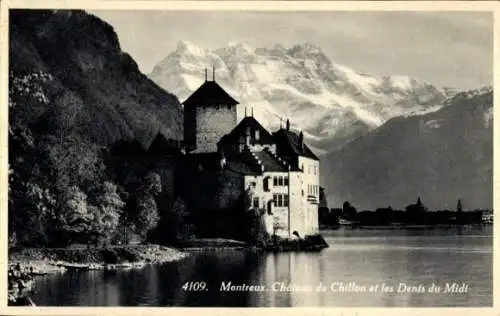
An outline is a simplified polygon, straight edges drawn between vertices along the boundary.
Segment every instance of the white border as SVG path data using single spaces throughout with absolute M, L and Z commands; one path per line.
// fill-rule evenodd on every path
M 173 313 L 192 313 L 208 315 L 274 315 L 279 312 L 280 316 L 295 315 L 378 315 L 500 315 L 499 307 L 498 287 L 500 278 L 497 273 L 499 240 L 496 236 L 498 220 L 494 223 L 494 272 L 493 276 L 494 308 L 318 308 L 179 308 L 175 307 L 149 308 L 123 307 L 114 308 L 86 307 L 39 307 L 35 308 L 7 307 L 6 279 L 7 249 L 7 153 L 7 128 L 8 108 L 7 104 L 8 64 L 8 8 L 58 9 L 76 9 L 95 10 L 104 9 L 115 10 L 119 9 L 128 10 L 215 10 L 238 11 L 242 10 L 255 11 L 322 11 L 326 10 L 347 11 L 494 11 L 494 56 L 500 56 L 500 27 L 500 2 L 488 1 L 372 1 L 257 1 L 103 1 L 1 0 L 0 7 L 0 121 L 0 221 L 3 225 L 0 230 L 1 249 L 0 272 L 0 313 L 11 315 L 101 315 L 105 314 L 120 315 L 163 315 Z M 495 123 L 500 114 L 498 103 L 500 99 L 500 93 L 496 86 L 500 83 L 500 63 L 494 60 L 494 111 Z M 497 192 L 500 192 L 500 171 L 494 168 L 493 182 L 494 186 L 494 210 L 500 206 Z M 498 143 L 500 129 L 500 124 L 494 124 L 494 157 L 499 158 Z M 498 162 L 495 158 L 494 167 L 498 166 Z

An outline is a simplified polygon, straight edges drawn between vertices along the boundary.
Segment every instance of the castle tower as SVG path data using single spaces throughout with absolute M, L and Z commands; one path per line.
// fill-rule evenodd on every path
M 184 102 L 184 140 L 186 145 L 187 151 L 199 153 L 208 153 L 217 151 L 217 142 L 226 134 L 230 132 L 236 126 L 237 120 L 236 107 L 238 102 L 229 95 L 215 80 L 215 68 L 214 70 L 212 81 L 208 81 L 206 70 L 205 73 L 205 82 L 189 97 Z

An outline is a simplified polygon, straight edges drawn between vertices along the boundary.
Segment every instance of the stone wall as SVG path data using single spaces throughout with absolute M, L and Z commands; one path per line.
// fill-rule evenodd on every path
M 237 121 L 236 110 L 235 106 L 229 108 L 226 106 L 221 106 L 217 107 L 198 107 L 196 110 L 196 142 L 197 152 L 217 152 L 217 143 L 222 137 L 230 132 L 236 125 Z

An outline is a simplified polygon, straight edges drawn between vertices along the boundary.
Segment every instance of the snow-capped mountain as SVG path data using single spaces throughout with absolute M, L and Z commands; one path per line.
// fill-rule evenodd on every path
M 430 84 L 420 82 L 413 78 L 405 76 L 376 77 L 358 73 L 348 67 L 334 63 L 325 55 L 319 47 L 309 44 L 296 45 L 288 49 L 280 45 L 269 48 L 252 48 L 242 43 L 229 43 L 227 47 L 212 50 L 200 48 L 186 41 L 180 41 L 175 50 L 153 68 L 150 78 L 163 88 L 174 93 L 182 101 L 201 85 L 205 78 L 205 68 L 208 68 L 208 79 L 212 81 L 212 66 L 215 67 L 215 79 L 235 98 L 241 102 L 238 111 L 239 118 L 243 118 L 246 107 L 249 114 L 252 108 L 255 117 L 271 130 L 280 126 L 280 119 L 290 118 L 292 128 L 301 129 L 318 154 L 337 148 L 379 126 L 389 119 L 397 116 L 436 111 L 442 107 L 443 101 L 456 91 L 450 88 L 440 89 Z

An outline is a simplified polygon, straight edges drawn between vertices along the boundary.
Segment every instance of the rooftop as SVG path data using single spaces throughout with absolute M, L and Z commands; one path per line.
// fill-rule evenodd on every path
M 287 164 L 282 160 L 280 160 L 270 152 L 266 150 L 261 150 L 263 151 L 255 152 L 255 155 L 264 167 L 264 171 L 267 172 L 287 172 L 288 170 L 288 164 Z
M 213 81 L 205 81 L 202 85 L 187 98 L 183 103 L 184 105 L 191 106 L 213 106 L 224 105 L 233 106 L 239 104 L 239 102 L 229 95 L 217 82 Z
M 273 144 L 273 137 L 255 118 L 251 116 L 247 116 L 240 121 L 236 127 L 234 127 L 232 131 L 228 134 L 222 137 L 221 142 L 226 144 L 229 143 L 234 144 L 238 144 L 240 140 L 240 137 L 245 135 L 248 127 L 252 130 L 259 130 L 260 132 L 258 143 L 265 144 Z
M 276 132 L 274 134 L 277 146 L 287 152 L 293 153 L 299 156 L 304 156 L 316 160 L 320 160 L 304 142 L 302 147 L 299 141 L 299 136 L 295 133 L 289 130 L 281 128 Z

